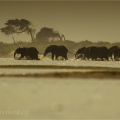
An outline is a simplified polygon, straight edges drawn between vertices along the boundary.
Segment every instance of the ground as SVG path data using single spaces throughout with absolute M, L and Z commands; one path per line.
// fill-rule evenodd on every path
M 0 118 L 3 119 L 119 119 L 120 117 L 119 110 L 120 112 L 120 98 L 119 94 L 120 88 L 120 61 L 95 61 L 73 60 L 73 59 L 66 61 L 53 61 L 49 59 L 37 60 L 16 60 L 12 58 L 0 58 L 0 93 L 1 97 L 0 102 L 1 105 L 0 110 Z

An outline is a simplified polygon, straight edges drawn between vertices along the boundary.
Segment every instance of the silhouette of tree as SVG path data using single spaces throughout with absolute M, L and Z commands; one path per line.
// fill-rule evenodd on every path
M 35 33 L 35 27 L 30 21 L 23 19 L 20 20 L 16 19 L 15 20 L 11 19 L 13 20 L 8 20 L 5 24 L 6 26 L 0 29 L 2 33 L 4 33 L 6 35 L 10 35 L 15 33 L 20 34 L 18 33 L 23 33 L 24 32 L 30 35 L 33 42 Z
M 59 32 L 54 30 L 53 28 L 44 27 L 42 28 L 41 28 L 39 32 L 36 34 L 36 38 L 38 41 L 41 40 L 49 40 L 54 41 L 55 39 L 58 40 L 62 40 L 60 41 L 65 40 L 65 36 L 64 35 L 59 33 Z

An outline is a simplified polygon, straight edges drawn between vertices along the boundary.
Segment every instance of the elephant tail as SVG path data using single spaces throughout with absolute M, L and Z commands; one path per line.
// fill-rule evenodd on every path
M 40 53 L 37 49 L 37 53 L 39 54 L 43 54 L 44 53 Z
M 39 52 L 38 52 L 38 54 L 44 54 Z
M 70 53 L 74 55 L 75 55 L 75 54 L 69 51 L 68 52 Z

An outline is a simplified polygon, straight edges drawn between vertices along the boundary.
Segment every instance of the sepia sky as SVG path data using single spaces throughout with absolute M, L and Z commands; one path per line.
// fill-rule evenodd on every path
M 36 34 L 43 27 L 48 27 L 53 28 L 61 33 L 65 35 L 66 39 L 69 40 L 77 41 L 77 42 L 85 40 L 89 40 L 94 42 L 101 41 L 115 42 L 120 41 L 120 1 L 0 1 L 0 28 L 5 27 L 4 23 L 9 19 L 26 19 L 30 21 L 35 25 L 36 25 Z M 30 41 L 31 37 L 28 35 L 23 33 L 18 35 L 14 34 L 9 36 L 5 36 L 4 34 L 0 32 L 0 41 L 7 43 L 9 43 L 13 42 L 12 38 L 13 36 L 16 41 Z

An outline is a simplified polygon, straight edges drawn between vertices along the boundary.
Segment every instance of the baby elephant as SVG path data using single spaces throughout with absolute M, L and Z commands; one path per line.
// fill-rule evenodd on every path
M 14 57 L 16 60 L 16 54 L 20 54 L 22 55 L 18 58 L 19 60 L 27 56 L 29 56 L 31 59 L 32 60 L 36 59 L 34 60 L 40 60 L 38 57 L 39 52 L 37 50 L 35 47 L 27 47 L 29 48 L 24 47 L 20 48 L 20 47 L 16 49 L 14 53 Z

